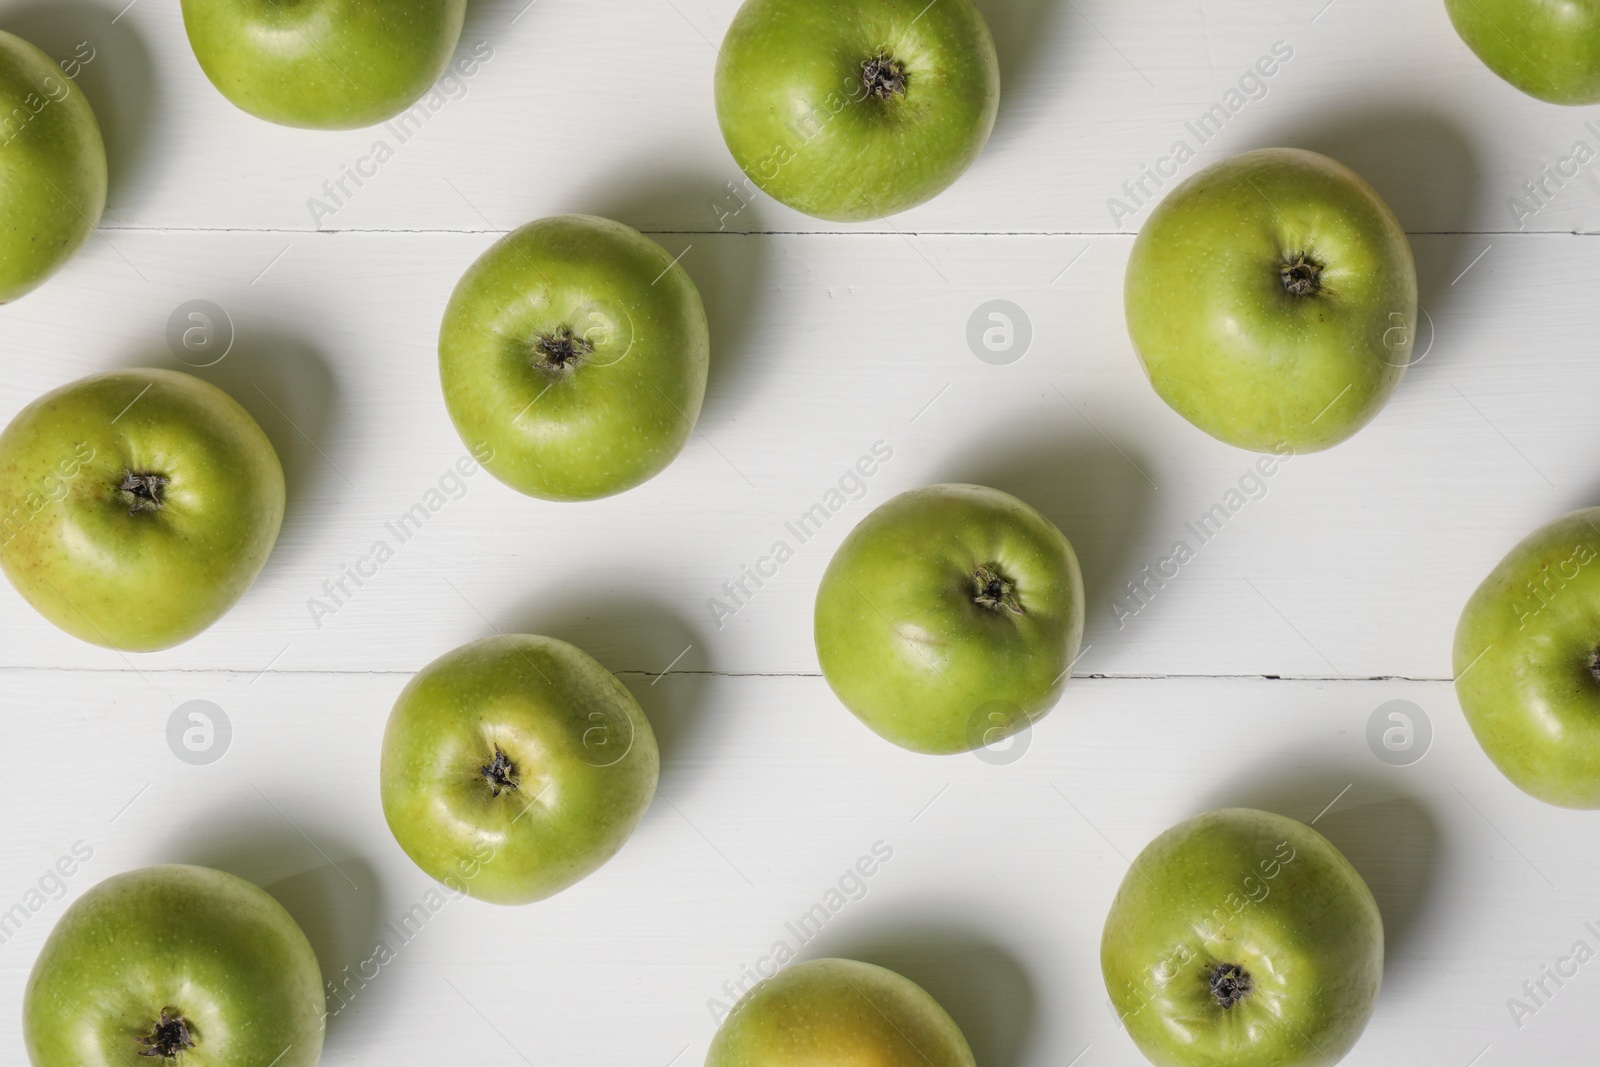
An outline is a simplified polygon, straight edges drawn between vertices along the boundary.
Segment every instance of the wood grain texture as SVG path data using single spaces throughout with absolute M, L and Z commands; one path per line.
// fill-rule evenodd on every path
M 277 551 L 254 590 L 213 630 L 171 652 L 128 658 L 59 635 L 0 585 L 0 703 L 7 721 L 0 906 L 40 901 L 0 944 L 0 1003 L 16 1005 L 36 949 L 69 900 L 115 870 L 174 860 L 214 863 L 268 886 L 303 922 L 349 1003 L 330 1026 L 329 1065 L 497 1062 L 697 1065 L 719 1000 L 782 939 L 805 955 L 852 954 L 894 966 L 930 988 L 963 1025 L 985 1067 L 1138 1065 L 1099 985 L 1099 925 L 1129 857 L 1169 824 L 1208 807 L 1244 802 L 1317 823 L 1373 884 L 1391 937 L 1385 997 L 1351 1065 L 1586 1063 L 1600 981 L 1583 970 L 1518 1028 L 1506 1002 L 1600 923 L 1594 819 L 1537 805 L 1498 776 L 1468 734 L 1447 679 L 1455 617 L 1479 578 L 1529 529 L 1595 499 L 1600 383 L 1593 280 L 1600 272 L 1598 160 L 1558 183 L 1543 177 L 1582 141 L 1600 150 L 1592 113 L 1527 100 L 1480 68 L 1435 1 L 1376 10 L 1356 0 L 1210 3 L 980 0 L 1000 46 L 1005 98 L 990 148 L 955 188 L 903 217 L 847 228 L 804 218 L 743 187 L 711 111 L 711 60 L 737 0 L 473 0 L 460 55 L 489 55 L 408 129 L 315 134 L 272 127 L 235 111 L 206 82 L 188 49 L 176 3 L 146 0 L 4 0 L 0 24 L 64 58 L 87 40 L 96 54 L 78 78 L 106 126 L 113 190 L 101 235 L 55 281 L 1 313 L 0 421 L 49 388 L 112 366 L 184 366 L 167 343 L 169 319 L 195 299 L 220 305 L 236 334 L 226 359 L 195 372 L 231 391 L 273 437 L 290 477 L 290 509 Z M 1173 180 L 1243 149 L 1286 143 L 1329 152 L 1369 177 L 1413 235 L 1427 317 L 1418 362 L 1383 415 L 1339 449 L 1255 474 L 1255 457 L 1209 440 L 1163 406 L 1144 382 L 1122 326 L 1121 270 L 1156 183 L 1127 192 L 1182 139 L 1196 151 Z M 656 235 L 701 287 L 713 330 L 713 373 L 699 432 L 676 464 L 640 490 L 578 507 L 530 501 L 481 474 L 450 480 L 462 447 L 440 398 L 434 345 L 451 286 L 501 230 L 565 210 L 607 214 Z M 637 692 L 663 742 L 663 788 L 633 843 L 582 888 L 526 910 L 457 902 L 417 919 L 430 885 L 391 842 L 377 801 L 377 738 L 409 673 L 447 649 L 498 630 L 553 633 L 590 650 Z M 812 596 L 829 556 L 853 524 L 894 493 L 942 479 L 986 482 L 1024 497 L 1061 525 L 1080 553 L 1089 594 L 1086 650 L 1063 702 L 1012 763 L 914 757 L 875 739 L 842 710 L 818 676 L 810 638 Z M 190 699 L 222 707 L 234 734 L 221 762 L 190 767 L 168 751 L 168 717 Z M 1368 747 L 1368 720 L 1390 700 L 1408 700 L 1432 724 L 1432 750 L 1414 766 L 1389 767 Z M 999 299 L 1021 308 L 1032 336 L 1009 366 L 980 361 L 968 338 L 980 306 Z M 880 840 L 895 853 L 808 945 L 787 930 Z M 46 868 L 82 840 L 94 854 L 55 899 Z M 396 552 L 375 577 L 328 592 L 381 539 Z M 795 557 L 758 585 L 745 576 L 781 539 Z M 894 456 L 858 484 L 846 471 L 880 441 Z M 328 193 L 382 139 L 394 158 Z M 1149 578 L 1180 540 L 1195 554 L 1175 577 Z M 1293 55 L 1258 82 L 1242 80 L 1280 41 Z M 1216 104 L 1230 114 L 1204 142 L 1189 127 Z M 18 1049 L 17 1011 L 0 1012 L 0 1045 Z M 403 538 L 390 527 L 420 503 L 428 516 Z M 394 963 L 371 969 L 377 941 L 399 945 Z

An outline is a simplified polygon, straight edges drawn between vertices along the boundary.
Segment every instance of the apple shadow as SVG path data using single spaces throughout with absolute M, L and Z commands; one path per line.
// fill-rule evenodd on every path
M 1361 112 L 1343 112 L 1320 119 L 1298 120 L 1291 126 L 1274 130 L 1264 143 L 1311 149 L 1345 163 L 1376 188 L 1411 237 L 1417 267 L 1420 310 L 1411 373 L 1432 374 L 1422 368 L 1439 360 L 1436 332 L 1447 327 L 1453 303 L 1464 293 L 1454 284 L 1486 242 L 1465 233 L 1478 206 L 1482 182 L 1479 160 L 1467 135 L 1449 118 L 1423 111 L 1384 108 Z
M 468 0 L 459 43 L 457 47 L 458 52 L 464 46 L 470 49 L 471 45 L 481 40 L 494 41 L 507 31 L 504 22 L 504 8 L 493 5 L 486 0 Z M 533 23 L 541 16 L 540 5 L 535 4 L 518 18 L 518 27 Z
M 1095 643 L 1098 629 L 1111 623 L 1112 616 L 1098 607 L 1113 599 L 1119 583 L 1137 568 L 1132 552 L 1149 517 L 1155 488 L 1146 476 L 1152 469 L 1132 443 L 1113 444 L 1086 426 L 1083 431 L 1062 430 L 996 442 L 994 430 L 960 447 L 940 466 L 936 480 L 982 484 L 1010 493 L 1037 509 L 1066 534 L 1079 560 L 1084 579 L 1086 611 L 1085 647 Z M 1078 415 L 1066 411 L 1063 420 L 1082 420 Z
M 761 287 L 766 271 L 770 239 L 762 233 L 758 198 L 763 197 L 730 160 L 726 175 L 682 173 L 597 193 L 585 210 L 624 223 L 649 235 L 679 260 L 699 290 L 705 309 L 712 343 L 706 396 L 700 419 L 701 426 L 713 431 L 737 417 L 755 391 L 753 347 L 758 344 L 755 326 L 761 313 Z M 682 229 L 684 219 L 703 219 L 693 232 L 665 232 Z
M 619 678 L 640 704 L 655 734 L 661 757 L 661 784 L 673 797 L 690 792 L 687 784 L 677 787 L 685 761 L 700 748 L 694 743 L 707 686 L 712 673 L 709 647 L 702 633 L 673 609 L 647 598 L 603 595 L 579 603 L 576 597 L 559 601 L 545 595 L 496 625 L 504 633 L 531 633 L 557 638 L 583 649 Z M 570 582 L 572 588 L 583 588 L 583 581 Z
M 34 44 L 57 62 L 76 62 L 80 67 L 75 81 L 95 113 L 106 147 L 109 175 L 108 215 L 126 214 L 122 194 L 150 186 L 141 178 L 153 117 L 158 82 L 148 48 L 136 29 L 134 20 L 117 18 L 122 3 L 87 0 L 46 0 L 7 11 L 0 19 L 0 27 Z
M 359 1011 L 340 1011 L 340 999 L 328 997 L 326 1049 L 359 1044 L 351 1030 L 375 1031 L 380 1027 L 382 978 L 360 980 L 360 965 L 369 960 L 382 935 L 387 893 L 374 868 L 346 843 L 328 839 L 313 828 L 308 837 L 275 812 L 260 813 L 264 805 L 246 805 L 217 822 L 229 828 L 227 835 L 204 839 L 185 838 L 165 851 L 176 861 L 224 870 L 263 888 L 287 910 L 305 934 L 316 955 L 324 981 L 340 989 L 345 1002 Z M 347 967 L 354 978 L 342 975 Z
M 1370 887 L 1383 918 L 1385 941 L 1385 983 L 1389 985 L 1396 972 L 1394 958 L 1403 952 L 1424 917 L 1439 872 L 1442 838 L 1438 818 L 1419 798 L 1398 792 L 1391 777 L 1382 777 L 1347 763 L 1332 763 L 1325 750 L 1309 748 L 1268 758 L 1234 783 L 1217 789 L 1199 810 L 1227 807 L 1248 807 L 1274 812 L 1311 824 L 1344 854 Z M 1405 774 L 1403 767 L 1394 771 L 1396 777 Z
M 1010 143 L 1018 132 L 1018 102 L 1030 98 L 1040 84 L 1056 88 L 1052 72 L 1040 70 L 1039 61 L 1062 13 L 1063 0 L 976 0 L 979 9 L 989 27 L 994 40 L 1000 70 L 1001 94 L 991 145 Z
M 900 974 L 922 987 L 949 1013 L 967 1039 L 977 1063 L 987 1067 L 1017 1067 L 1028 1060 L 1038 1010 L 1037 997 L 1029 973 L 1015 957 L 978 931 L 934 921 L 912 921 L 875 923 L 871 935 L 832 944 L 825 931 L 820 939 L 827 947 L 816 956 L 852 959 L 881 966 Z
M 219 362 L 200 368 L 178 360 L 168 351 L 149 350 L 123 362 L 127 366 L 157 367 L 190 373 L 220 387 L 249 412 L 269 438 L 283 466 L 286 484 L 285 535 L 318 510 L 307 505 L 328 482 L 338 483 L 335 493 L 354 489 L 329 457 L 334 448 L 327 438 L 340 405 L 340 386 L 321 350 L 304 337 L 241 318 L 234 320 L 235 336 L 233 346 Z M 308 536 L 281 536 L 267 568 L 287 564 L 292 556 L 285 545 L 311 546 L 315 539 Z

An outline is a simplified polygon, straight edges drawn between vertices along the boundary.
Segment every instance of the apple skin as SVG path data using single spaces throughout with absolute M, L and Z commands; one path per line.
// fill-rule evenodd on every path
M 1547 102 L 1568 105 L 1600 104 L 1600 3 L 1595 0 L 1446 0 L 1445 6 L 1458 35 L 1488 68 L 1522 92 Z
M 1133 862 L 1117 893 L 1104 927 L 1101 954 L 1103 977 L 1114 1008 L 1140 1051 L 1157 1067 L 1324 1067 L 1343 1058 L 1358 1040 L 1375 1007 L 1383 973 L 1384 937 L 1380 912 L 1365 882 L 1336 847 L 1308 825 L 1270 812 L 1232 807 L 1205 813 L 1170 828 L 1149 844 Z M 1253 987 L 1227 1007 L 1223 997 L 1241 991 L 1213 978 L 1220 967 L 1242 968 Z
M 838 698 L 871 729 L 892 742 L 916 752 L 942 754 L 967 751 L 1000 741 L 1045 715 L 1059 699 L 1080 646 L 1084 622 L 1084 595 L 1079 563 L 1066 537 L 1036 510 L 1007 493 L 977 485 L 941 484 L 901 493 L 875 510 L 846 537 L 824 573 L 815 604 L 814 637 L 823 673 Z M 993 579 L 1008 585 L 1015 604 L 978 602 Z
M 1569 808 L 1600 809 L 1600 605 L 1600 506 L 1573 512 L 1534 531 L 1511 550 L 1474 591 L 1463 610 L 1455 634 L 1453 660 L 1457 697 L 1476 738 L 1495 765 L 1520 789 L 1547 803 Z
M 830 221 L 861 221 L 885 217 L 925 202 L 952 184 L 978 156 L 992 131 L 1000 96 L 999 67 L 990 30 L 971 0 L 844 0 L 745 0 L 724 38 L 714 76 L 716 107 L 723 136 L 738 165 L 760 189 L 796 210 Z M 904 83 L 895 90 L 878 78 L 888 96 L 869 91 L 867 63 L 884 54 L 897 63 Z
M 91 107 L 81 91 L 44 52 L 20 38 L 0 30 L 0 171 L 6 176 L 0 199 L 0 304 L 9 303 L 36 288 L 70 259 L 96 230 L 106 204 L 108 177 L 104 140 Z
M 1217 163 L 1183 182 L 1157 206 L 1138 234 L 1125 273 L 1125 309 L 1130 336 L 1154 389 L 1173 409 L 1208 434 L 1241 448 L 1271 453 L 1286 445 L 1298 454 L 1326 449 L 1352 435 L 1375 416 L 1396 389 L 1410 360 L 1417 316 L 1417 283 L 1412 251 L 1401 225 L 1371 186 L 1349 169 L 1323 155 L 1296 149 L 1274 148 L 1247 152 Z M 1322 268 L 1309 293 L 1292 293 L 1280 272 L 1301 252 Z
M 931 995 L 905 977 L 879 966 L 846 959 L 824 959 L 795 964 L 756 985 L 731 1011 L 716 1034 L 706 1058 L 706 1067 L 816 1067 L 823 1064 L 871 1065 L 875 1067 L 975 1067 L 974 1056 L 957 1025 Z
M 169 865 L 131 871 L 103 880 L 72 904 L 53 929 L 32 970 L 23 1005 L 24 1038 L 32 1067 L 122 1067 L 145 1063 L 226 1064 L 230 1067 L 313 1067 L 319 1059 L 324 1037 L 325 1000 L 319 963 L 303 932 L 284 908 L 263 890 L 231 874 L 197 866 Z M 180 1021 L 194 1045 L 174 1057 L 159 1054 L 141 1039 L 155 1037 L 164 1010 Z
M 184 20 L 191 47 L 205 75 L 226 98 L 248 114 L 285 126 L 324 130 L 352 129 L 379 124 L 411 106 L 439 78 L 459 41 L 467 0 L 181 0 Z
M 438 344 L 444 398 L 459 435 L 475 452 L 492 454 L 483 464 L 499 480 L 527 495 L 559 501 L 590 500 L 627 490 L 658 474 L 678 455 L 690 437 L 704 397 L 710 354 L 709 332 L 701 299 L 686 271 L 658 244 L 623 224 L 597 217 L 569 215 L 533 221 L 495 243 L 461 278 L 447 306 Z M 539 347 L 564 340 L 593 351 L 568 353 Z
M 20 594 L 54 625 L 87 642 L 126 651 L 153 651 L 177 645 L 208 628 L 241 598 L 268 560 L 281 525 L 285 503 L 284 473 L 270 441 L 249 414 L 222 390 L 194 376 L 169 370 L 139 369 L 97 374 L 52 391 L 25 407 L 0 434 L 0 567 Z M 159 507 L 122 487 L 130 473 L 164 476 Z
M 524 904 L 550 897 L 596 871 L 622 847 L 649 807 L 659 776 L 659 755 L 652 728 L 633 696 L 617 678 L 582 650 L 551 637 L 501 634 L 450 651 L 423 669 L 402 692 L 391 714 L 384 737 L 380 775 L 383 808 L 390 828 L 403 850 L 425 872 L 454 891 L 497 904 Z

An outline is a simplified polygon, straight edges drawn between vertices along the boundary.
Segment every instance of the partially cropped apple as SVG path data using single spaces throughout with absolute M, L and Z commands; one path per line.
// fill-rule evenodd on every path
M 1115 1011 L 1140 1051 L 1158 1067 L 1327 1067 L 1344 1057 L 1359 1039 L 1374 1009 L 1382 978 L 1384 951 L 1383 921 L 1369 888 L 1338 849 L 1308 825 L 1265 811 L 1237 808 L 1212 811 L 1182 822 L 1157 837 L 1135 858 L 1117 893 L 1104 926 L 1101 953 L 1103 977 Z
M 1444 0 L 1454 27 L 1471 50 L 1496 74 L 1525 93 L 1551 103 L 1574 105 L 1600 104 L 1600 3 L 1595 0 Z
M 0 304 L 11 302 L 37 287 L 73 256 L 94 232 L 106 204 L 108 177 L 105 149 L 96 117 L 82 92 L 47 55 L 25 40 L 0 30 L 0 175 Z
M 114 876 L 96 885 L 70 906 L 48 937 L 29 977 L 23 1009 L 24 1040 L 32 1067 L 121 1067 L 168 1064 L 178 1067 L 315 1067 L 324 1039 L 325 1000 L 319 964 L 306 937 L 287 911 L 263 890 L 228 873 L 201 867 L 172 865 L 146 868 Z
M 971 0 L 746 0 L 724 38 L 716 68 L 715 99 L 721 130 L 734 159 L 754 183 L 774 198 L 809 215 L 836 221 L 869 220 L 904 211 L 944 191 L 977 158 L 992 130 L 999 102 L 999 68 L 990 30 Z
M 847 536 L 824 573 L 815 604 L 814 635 L 822 671 L 838 698 L 871 729 L 902 747 L 924 753 L 956 753 L 998 742 L 1043 717 L 1059 700 L 1082 638 L 1085 600 L 1079 564 L 1066 536 L 1032 507 L 1001 491 L 976 485 L 942 484 L 902 493 L 876 509 Z
M 345 129 L 376 125 L 413 105 L 441 75 L 460 37 L 467 0 L 182 0 L 183 19 L 193 51 L 204 73 L 223 96 L 245 112 L 282 125 L 318 129 Z
M 402 692 L 390 716 L 383 741 L 380 780 L 384 814 L 397 841 L 419 868 L 454 891 L 498 904 L 522 904 L 550 897 L 594 872 L 622 847 L 647 810 L 657 783 L 660 757 L 650 723 L 627 688 L 592 657 L 564 641 L 533 635 L 505 635 L 478 640 L 446 654 L 424 668 Z
M 262 569 L 276 541 L 285 508 L 284 474 L 270 441 L 249 414 L 222 390 L 188 373 L 141 368 L 95 375 L 59 388 L 27 405 L 0 434 L 0 566 L 19 593 L 55 626 L 88 642 L 127 651 L 152 651 L 181 643 L 209 627 L 240 599 Z
M 975 1060 L 965 1038 L 945 1010 L 924 990 L 898 973 L 874 965 L 845 959 L 825 959 L 796 964 L 757 985 L 734 1007 L 713 1039 L 705 1067 L 820 1067 L 825 1064 L 882 1067 L 974 1067 Z
M 1571 808 L 1600 809 L 1600 561 L 1600 506 L 1575 511 L 1534 531 L 1507 554 L 1474 591 L 1463 610 L 1455 634 L 1453 657 L 1457 697 L 1477 740 L 1493 762 L 1520 789 L 1548 803 Z
M 709 362 L 709 332 L 700 295 L 684 268 L 658 244 L 622 223 L 592 216 L 559 216 L 531 222 L 497 242 L 471 266 L 452 293 L 440 331 L 439 360 L 444 397 L 455 427 L 470 449 L 492 455 L 483 464 L 496 478 L 525 494 L 552 500 L 589 500 L 627 490 L 658 474 L 679 454 L 693 431 L 704 398 Z
M 1314 452 L 1344 441 L 1372 419 L 1395 391 L 1411 358 L 1417 314 L 1417 282 L 1411 247 L 1400 223 L 1372 187 L 1341 163 L 1309 151 L 1278 148 L 1247 152 L 1213 165 L 1182 183 L 1160 203 L 1138 233 L 1125 273 L 1125 309 L 1130 336 L 1154 389 L 1166 403 L 1196 426 L 1224 442 L 1260 452 Z

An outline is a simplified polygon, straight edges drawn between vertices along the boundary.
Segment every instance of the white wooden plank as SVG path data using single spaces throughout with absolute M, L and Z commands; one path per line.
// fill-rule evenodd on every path
M 1099 926 L 1129 858 L 1172 821 L 1215 806 L 1248 803 L 1311 821 L 1346 851 L 1378 896 L 1388 931 L 1387 981 L 1374 1021 L 1348 1064 L 1465 1063 L 1491 1045 L 1481 1064 L 1566 1063 L 1588 1046 L 1599 987 L 1581 973 L 1517 1030 L 1505 1002 L 1586 933 L 1600 879 L 1586 814 L 1559 812 L 1522 796 L 1498 775 L 1472 742 L 1446 683 L 1078 680 L 1012 764 L 910 755 L 874 738 L 833 701 L 818 678 L 629 677 L 663 742 L 663 789 L 632 842 L 581 889 L 523 909 L 457 901 L 440 908 L 331 1022 L 328 1067 L 367 1063 L 498 1062 L 699 1064 L 714 1028 L 708 1003 L 784 939 L 806 956 L 853 954 L 893 964 L 931 988 L 965 1027 L 982 1063 L 1039 1067 L 1070 1062 L 1133 1066 L 1144 1062 L 1110 1015 L 1098 973 Z M 390 840 L 379 807 L 375 774 L 378 737 L 403 675 L 270 673 L 261 678 L 203 673 L 7 671 L 7 708 L 30 728 L 10 735 L 0 905 L 22 900 L 57 856 L 83 840 L 94 857 L 0 948 L 0 998 L 16 1004 L 35 951 L 69 900 L 114 871 L 165 860 L 209 861 L 268 885 L 309 929 L 329 973 L 360 965 L 430 885 Z M 231 718 L 232 748 L 209 767 L 182 764 L 165 748 L 165 723 L 176 704 L 212 700 Z M 1398 768 L 1377 760 L 1364 739 L 1369 715 L 1389 700 L 1409 701 L 1432 724 L 1433 743 L 1421 762 Z M 803 946 L 787 928 L 879 840 L 894 856 Z M 0 1013 L 0 1041 L 16 1048 L 18 1013 Z
M 1584 332 L 1600 249 L 1575 236 L 1417 238 L 1436 339 L 1381 418 L 1339 449 L 1289 461 L 1258 488 L 1247 481 L 1256 457 L 1211 441 L 1166 409 L 1145 384 L 1124 333 L 1119 296 L 1126 237 L 667 236 L 712 308 L 714 372 L 700 433 L 664 476 L 610 501 L 561 506 L 523 498 L 481 474 L 403 545 L 387 527 L 435 486 L 464 451 L 445 414 L 434 369 L 437 323 L 450 287 L 491 235 L 116 234 L 94 247 L 57 282 L 4 311 L 9 330 L 0 419 L 53 386 L 106 367 L 145 363 L 179 366 L 164 341 L 168 315 L 191 298 L 211 299 L 229 312 L 238 333 L 234 352 L 201 374 L 225 386 L 255 413 L 282 450 L 291 477 L 291 510 L 277 551 L 258 585 L 223 623 L 178 650 L 138 659 L 152 667 L 411 670 L 485 622 L 512 629 L 581 622 L 599 646 L 667 633 L 632 669 L 659 670 L 690 644 L 684 665 L 730 672 L 814 672 L 810 606 L 821 571 L 847 529 L 893 493 L 937 480 L 984 481 L 1020 494 L 1058 521 L 1083 554 L 1090 604 L 1084 673 L 1447 677 L 1450 636 L 1464 598 L 1510 544 L 1549 518 L 1591 501 L 1599 368 Z M 128 660 L 53 632 L 8 587 L 0 590 L 0 665 L 126 667 Z M 968 317 L 995 297 L 1023 307 L 1034 333 L 1027 355 L 1007 367 L 982 363 L 967 345 Z M 879 439 L 895 450 L 890 461 L 804 545 L 788 529 Z M 341 605 L 323 589 L 382 539 L 396 556 Z M 796 556 L 741 604 L 723 590 L 783 538 Z M 1197 556 L 1140 608 L 1126 587 L 1187 540 Z M 1203 546 L 1189 526 L 1241 484 L 1255 495 Z
M 442 95 L 420 130 L 311 133 L 274 127 L 235 110 L 206 81 L 187 44 L 177 4 L 124 0 L 13 0 L 0 7 L 0 21 L 64 58 L 86 39 L 98 54 L 79 77 L 110 131 L 114 188 L 106 222 L 115 227 L 462 229 L 507 227 L 541 215 L 650 198 L 647 224 L 659 229 L 833 230 L 758 195 L 750 208 L 724 220 L 712 203 L 732 204 L 724 187 L 742 178 L 720 138 L 710 97 L 714 50 L 738 6 L 737 0 L 594 0 L 473 0 L 460 53 L 489 49 L 493 56 L 470 78 Z M 1286 142 L 1334 153 L 1373 179 L 1411 229 L 1424 231 L 1593 230 L 1600 224 L 1600 181 L 1591 162 L 1519 214 L 1507 205 L 1582 140 L 1600 150 L 1588 113 L 1529 100 L 1488 73 L 1455 36 L 1441 3 L 1392 5 L 1381 12 L 1351 0 L 1257 0 L 1219 5 L 983 0 L 1001 54 L 1004 102 L 992 143 L 970 173 L 946 195 L 897 219 L 856 229 L 975 232 L 1133 232 L 1145 212 L 1129 216 L 1107 205 L 1123 188 L 1184 140 L 1197 154 L 1183 174 L 1247 148 Z M 370 153 L 380 139 L 395 153 L 372 177 L 335 202 L 322 188 Z M 1247 77 L 1280 41 L 1293 54 L 1259 89 Z M 1234 111 L 1204 142 L 1187 128 L 1217 103 Z M 331 216 L 307 206 L 314 197 L 335 209 Z

